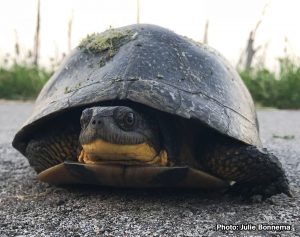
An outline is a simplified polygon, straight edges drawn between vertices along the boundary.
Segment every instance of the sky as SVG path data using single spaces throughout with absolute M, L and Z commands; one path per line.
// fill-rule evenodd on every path
M 255 46 L 262 46 L 258 53 L 258 59 L 265 59 L 267 67 L 272 68 L 276 67 L 278 58 L 287 54 L 297 58 L 300 54 L 300 33 L 299 29 L 300 17 L 299 11 L 300 7 L 300 0 L 140 0 L 140 23 L 147 23 L 160 25 L 197 41 L 203 41 L 205 22 L 209 20 L 208 37 L 208 44 L 219 51 L 235 66 L 239 60 L 240 56 L 246 45 L 249 34 L 261 18 L 262 22 L 258 30 L 256 36 Z M 73 14 L 72 47 L 76 46 L 85 35 L 95 32 L 101 32 L 111 27 L 118 27 L 137 23 L 137 0 L 41 0 L 41 36 L 40 41 L 41 63 L 47 65 L 50 57 L 59 58 L 62 52 L 68 52 L 67 35 L 69 19 Z M 20 43 L 23 54 L 33 47 L 33 42 L 36 20 L 36 14 L 37 0 L 0 0 L 0 57 L 8 53 L 13 54 L 16 40 Z M 265 4 L 267 7 L 264 15 L 262 14 Z

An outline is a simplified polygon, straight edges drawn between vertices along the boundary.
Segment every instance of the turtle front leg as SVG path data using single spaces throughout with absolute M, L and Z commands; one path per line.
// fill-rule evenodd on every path
M 258 149 L 257 147 L 238 144 L 228 144 L 224 145 L 219 145 L 207 153 L 204 158 L 204 166 L 213 174 L 221 178 L 235 182 L 229 191 L 232 194 L 241 196 L 245 198 L 249 198 L 255 195 L 261 195 L 263 200 L 264 199 L 276 194 L 284 193 L 289 196 L 292 196 L 289 187 L 289 183 L 281 164 L 276 156 L 270 153 L 265 149 Z

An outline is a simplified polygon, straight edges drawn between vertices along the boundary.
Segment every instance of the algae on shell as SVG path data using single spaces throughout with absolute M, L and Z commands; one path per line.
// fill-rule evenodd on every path
M 90 35 L 89 35 L 81 41 L 78 47 L 81 48 L 85 49 L 94 53 L 105 53 L 104 57 L 100 59 L 100 63 L 99 61 L 100 66 L 104 66 L 106 62 L 107 61 L 111 59 L 118 51 L 119 48 L 124 44 L 130 40 L 132 33 L 132 32 L 127 30 L 125 32 L 111 28 L 111 29 L 108 30 L 100 34 L 98 33 L 94 33 Z

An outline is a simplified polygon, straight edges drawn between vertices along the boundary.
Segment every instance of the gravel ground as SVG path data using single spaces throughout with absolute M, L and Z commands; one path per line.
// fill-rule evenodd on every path
M 288 175 L 294 197 L 290 199 L 284 195 L 278 195 L 262 203 L 249 204 L 235 198 L 196 191 L 170 190 L 166 189 L 152 190 L 116 189 L 89 186 L 55 187 L 36 181 L 34 171 L 30 168 L 26 159 L 11 147 L 12 136 L 29 115 L 33 104 L 0 101 L 0 236 L 143 236 L 300 236 L 300 182 L 299 178 L 300 170 L 300 111 L 262 110 L 258 112 L 263 143 L 279 157 Z M 282 224 L 291 225 L 292 231 L 224 231 L 216 230 L 216 224 L 232 225 L 251 224 L 258 228 L 258 224 Z

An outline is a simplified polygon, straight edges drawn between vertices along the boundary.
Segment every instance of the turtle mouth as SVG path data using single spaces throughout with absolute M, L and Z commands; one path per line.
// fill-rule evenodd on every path
M 99 139 L 87 144 L 82 144 L 82 150 L 78 158 L 78 162 L 89 164 L 97 164 L 101 165 L 105 164 L 126 165 L 132 165 L 145 166 L 149 165 L 168 166 L 168 159 L 167 154 L 165 150 L 163 150 L 158 153 L 153 147 L 146 143 L 125 145 L 121 144 L 115 144 L 107 142 L 101 139 Z

